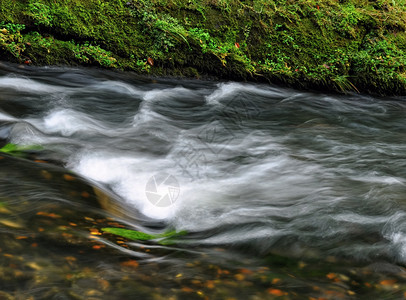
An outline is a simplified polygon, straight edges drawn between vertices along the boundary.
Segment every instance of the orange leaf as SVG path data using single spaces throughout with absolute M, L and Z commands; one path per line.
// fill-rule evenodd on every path
M 68 256 L 64 258 L 66 259 L 65 260 L 69 261 L 70 262 L 78 261 L 77 260 L 77 258 L 73 256 Z
M 61 216 L 54 213 L 50 213 L 41 211 L 39 212 L 37 212 L 36 215 L 48 217 L 53 218 L 61 218 Z
M 130 260 L 120 263 L 121 266 L 126 267 L 136 268 L 140 265 L 139 264 L 136 260 Z
M 68 174 L 64 174 L 63 177 L 65 180 L 70 181 L 74 181 L 75 179 L 73 176 Z
M 96 228 L 90 228 L 89 230 L 91 235 L 102 235 L 102 233 Z
M 154 65 L 154 60 L 150 57 L 148 57 L 147 60 L 148 64 L 152 66 Z
M 189 293 L 195 291 L 191 288 L 187 287 L 182 287 L 181 291 L 182 290 L 184 292 Z
M 388 280 L 383 280 L 379 283 L 382 285 L 392 285 L 396 283 L 396 280 L 390 279 L 386 279 Z
M 244 269 L 239 269 L 239 272 L 243 274 L 249 274 L 247 275 L 253 274 L 253 271 L 248 269 L 242 268 Z
M 272 281 L 272 284 L 276 284 L 280 282 L 282 280 L 278 278 L 274 278 Z
M 233 276 L 237 279 L 235 280 L 242 281 L 245 279 L 245 276 L 242 274 L 236 274 Z
M 213 289 L 215 287 L 214 282 L 215 281 L 209 280 L 206 282 L 206 287 L 210 289 Z
M 286 292 L 282 292 L 284 291 L 277 289 L 273 289 L 271 288 L 267 290 L 268 293 L 275 296 L 282 296 L 286 295 Z

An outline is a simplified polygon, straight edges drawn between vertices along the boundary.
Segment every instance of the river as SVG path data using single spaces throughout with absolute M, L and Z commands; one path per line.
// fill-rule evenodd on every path
M 24 67 L 0 63 L 0 147 L 12 142 L 21 149 L 0 155 L 0 298 L 9 299 L 360 299 L 398 299 L 406 297 L 406 102 L 405 97 L 381 98 L 356 94 L 345 95 L 300 91 L 263 84 L 141 77 L 134 74 L 96 69 Z M 106 232 L 105 227 L 130 229 L 152 234 L 175 231 L 180 233 L 167 243 L 155 238 L 151 241 L 131 240 Z

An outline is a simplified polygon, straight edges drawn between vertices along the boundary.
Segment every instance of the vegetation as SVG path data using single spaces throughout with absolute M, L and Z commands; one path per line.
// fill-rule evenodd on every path
M 356 91 L 380 94 L 406 94 L 406 0 L 329 0 L 325 1 L 301 0 L 188 0 L 91 0 L 87 1 L 67 0 L 60 1 L 42 0 L 0 0 L 0 57 L 4 60 L 40 65 L 56 64 L 75 65 L 91 65 L 135 71 L 139 73 L 164 76 L 169 75 L 195 77 L 209 76 L 228 79 L 268 81 L 303 88 L 314 88 L 345 92 Z
M 0 152 L 9 154 L 10 155 L 18 157 L 22 157 L 24 158 L 28 156 L 32 152 L 43 150 L 43 147 L 38 145 L 22 146 L 21 146 L 15 144 L 9 143 L 0 148 Z
M 102 228 L 102 231 L 115 235 L 123 237 L 130 240 L 142 240 L 146 241 L 159 239 L 158 243 L 165 245 L 171 244 L 174 242 L 173 239 L 180 236 L 187 234 L 185 231 L 178 232 L 174 231 L 168 231 L 162 234 L 150 234 L 138 231 L 127 229 L 121 228 L 109 227 L 107 228 Z

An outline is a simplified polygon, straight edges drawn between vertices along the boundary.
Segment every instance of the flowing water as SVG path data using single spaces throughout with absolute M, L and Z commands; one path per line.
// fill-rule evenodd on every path
M 108 72 L 104 70 L 57 68 L 23 68 L 3 63 L 0 68 L 0 144 L 13 143 L 24 149 L 0 156 L 0 298 L 9 299 L 361 299 L 398 299 L 406 296 L 406 98 L 379 99 L 361 95 L 334 95 L 299 91 L 262 84 L 143 78 L 130 73 Z M 129 240 L 103 231 L 104 227 L 120 227 L 155 234 L 171 230 L 186 231 L 170 242 Z

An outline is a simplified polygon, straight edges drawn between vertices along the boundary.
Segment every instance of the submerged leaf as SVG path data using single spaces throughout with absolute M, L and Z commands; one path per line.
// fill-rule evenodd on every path
M 1 148 L 0 147 L 0 152 L 7 153 L 14 156 L 18 156 L 20 157 L 25 155 L 27 154 L 23 152 L 30 151 L 36 151 L 41 150 L 44 148 L 43 147 L 38 145 L 34 145 L 22 146 L 11 143 L 9 143 L 7 144 Z
M 151 240 L 157 238 L 159 237 L 155 235 L 151 235 L 143 232 L 132 230 L 120 228 L 102 228 L 103 231 L 106 232 L 133 240 Z
M 186 231 L 176 232 L 178 231 L 169 231 L 162 234 L 150 234 L 138 231 L 121 228 L 117 228 L 110 227 L 106 228 L 102 228 L 102 231 L 106 232 L 126 238 L 132 240 L 148 240 L 159 239 L 163 238 L 163 240 L 159 241 L 159 243 L 164 244 L 170 244 L 173 242 L 169 239 L 171 238 L 182 235 L 186 234 Z
M 9 153 L 12 152 L 17 151 L 18 147 L 16 144 L 9 143 L 4 146 L 5 147 L 0 148 L 0 151 L 5 153 Z

